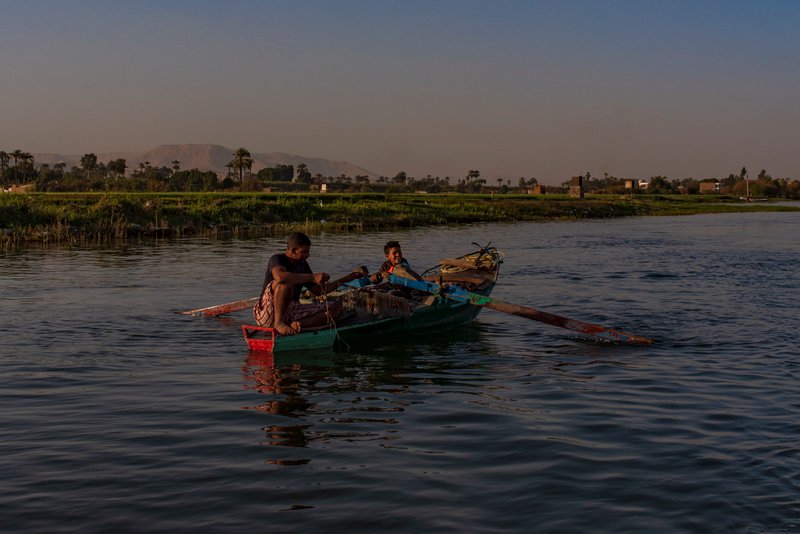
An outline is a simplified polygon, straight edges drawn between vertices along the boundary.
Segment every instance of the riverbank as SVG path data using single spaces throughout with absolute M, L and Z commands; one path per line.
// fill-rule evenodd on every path
M 796 211 L 800 208 L 764 203 L 750 203 L 723 196 L 592 196 L 582 199 L 554 195 L 372 194 L 180 193 L 34 193 L 0 195 L 0 246 L 5 249 L 35 243 L 80 244 L 153 236 L 240 236 L 279 235 L 296 230 L 314 233 L 321 231 L 359 231 L 391 228 L 490 222 L 570 220 L 650 215 L 683 215 L 705 213 L 767 211 Z

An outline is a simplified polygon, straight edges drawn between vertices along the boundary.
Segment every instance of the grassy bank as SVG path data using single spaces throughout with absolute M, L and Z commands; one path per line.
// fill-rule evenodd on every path
M 330 194 L 120 193 L 37 193 L 0 195 L 0 245 L 6 249 L 28 243 L 67 243 L 102 242 L 133 237 L 197 235 L 277 235 L 298 229 L 313 233 L 320 230 L 345 231 L 503 221 L 569 220 L 644 215 L 678 215 L 702 213 L 780 210 L 790 211 L 798 208 L 740 202 L 731 197 L 709 196 L 648 196 L 620 197 L 600 196 L 576 199 L 565 196 L 491 195 Z

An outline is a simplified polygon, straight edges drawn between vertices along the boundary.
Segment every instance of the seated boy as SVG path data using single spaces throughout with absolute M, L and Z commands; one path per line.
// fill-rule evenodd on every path
M 403 256 L 401 247 L 398 241 L 393 240 L 386 243 L 384 247 L 384 252 L 386 259 L 377 272 L 370 277 L 371 282 L 376 284 L 387 278 L 391 274 L 417 280 L 421 280 L 420 276 L 412 270 L 408 262 Z
M 286 251 L 272 256 L 269 260 L 259 301 L 253 309 L 254 318 L 259 326 L 274 328 L 280 335 L 291 335 L 299 333 L 302 329 L 327 324 L 329 319 L 337 319 L 343 313 L 342 304 L 336 301 L 304 304 L 299 302 L 303 287 L 308 286 L 311 292 L 317 295 L 326 294 L 343 284 L 366 275 L 360 269 L 336 280 L 330 280 L 330 275 L 326 273 L 313 273 L 306 260 L 310 255 L 311 240 L 302 232 L 295 232 L 288 237 Z

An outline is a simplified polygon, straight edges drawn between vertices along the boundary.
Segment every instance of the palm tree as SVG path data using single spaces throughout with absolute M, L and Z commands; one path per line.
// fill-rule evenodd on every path
M 748 172 L 746 168 L 746 167 L 743 166 L 740 172 L 740 176 L 744 179 L 746 187 L 746 196 L 749 200 L 749 181 L 747 177 Z
M 127 166 L 125 158 L 119 158 L 114 160 L 109 161 L 107 166 L 109 171 L 115 179 L 119 179 L 120 177 L 124 177 Z
M 243 147 L 236 150 L 234 154 L 234 158 L 230 163 L 231 168 L 238 172 L 240 187 L 240 192 L 243 188 L 243 177 L 246 170 L 249 174 L 254 162 L 249 151 Z
M 11 153 L 11 157 L 14 161 L 14 177 L 15 183 L 18 182 L 18 162 L 24 154 L 20 149 L 16 149 Z
M 10 154 L 4 151 L 0 151 L 0 183 L 5 183 L 5 176 L 11 156 Z
M 80 160 L 81 166 L 85 173 L 86 178 L 90 180 L 92 179 L 93 172 L 97 167 L 97 156 L 93 153 L 87 153 L 82 156 Z
M 296 182 L 307 183 L 312 183 L 312 176 L 305 163 L 301 163 L 297 165 L 296 172 Z
M 19 157 L 20 162 L 23 172 L 23 179 L 27 180 L 30 176 L 34 174 L 35 169 L 34 164 L 34 159 L 33 155 L 27 152 L 22 152 Z

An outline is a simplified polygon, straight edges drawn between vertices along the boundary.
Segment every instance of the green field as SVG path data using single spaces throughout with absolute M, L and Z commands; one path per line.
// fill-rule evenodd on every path
M 584 199 L 554 195 L 377 194 L 204 193 L 11 193 L 0 195 L 0 244 L 6 249 L 29 243 L 88 243 L 153 236 L 207 235 L 278 235 L 299 229 L 311 233 L 322 231 L 356 231 L 438 225 L 452 225 L 477 222 L 569 220 L 649 215 L 683 215 L 703 213 L 762 211 L 795 211 L 800 209 L 766 203 L 746 203 L 734 198 L 716 195 L 677 196 L 588 196 Z

